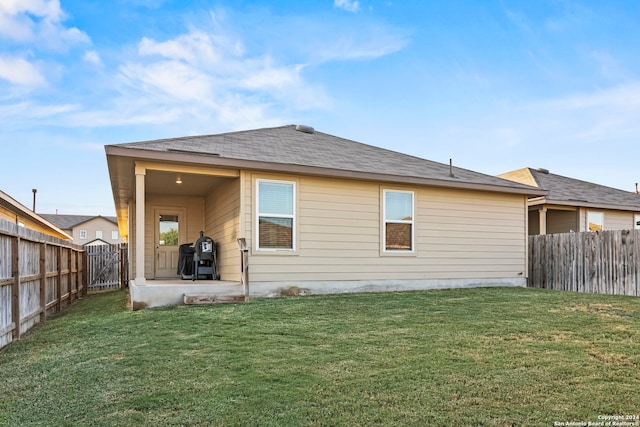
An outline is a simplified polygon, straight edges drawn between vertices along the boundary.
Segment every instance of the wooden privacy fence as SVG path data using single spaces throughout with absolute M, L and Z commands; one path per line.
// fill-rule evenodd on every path
M 640 230 L 612 230 L 608 231 L 572 233 L 529 236 L 529 287 L 579 292 L 640 296 Z
M 21 227 L 0 218 L 0 349 L 17 339 L 36 324 L 52 314 L 58 312 L 87 292 L 87 278 L 86 255 L 83 248 L 39 232 Z
M 89 245 L 85 246 L 88 263 L 88 289 L 91 291 L 97 290 L 118 289 L 123 285 L 128 284 L 127 265 L 127 245 L 123 243 L 114 245 L 107 244 L 97 245 Z

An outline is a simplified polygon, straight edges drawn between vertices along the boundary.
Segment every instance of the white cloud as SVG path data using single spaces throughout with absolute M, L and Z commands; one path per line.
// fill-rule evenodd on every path
M 198 130 L 245 128 L 249 126 L 259 127 L 280 124 L 292 118 L 296 121 L 310 110 L 330 108 L 331 100 L 322 87 L 306 78 L 309 69 L 325 62 L 379 57 L 402 49 L 408 40 L 383 25 L 368 21 L 356 29 L 342 23 L 298 18 L 281 20 L 266 29 L 266 34 L 281 34 L 285 27 L 292 35 L 285 38 L 262 38 L 246 47 L 241 36 L 245 27 L 228 23 L 224 9 L 221 14 L 210 12 L 208 21 L 177 36 L 165 39 L 141 37 L 135 48 L 126 50 L 131 55 L 115 69 L 103 74 L 101 82 L 90 89 L 92 100 L 86 99 L 86 107 L 51 113 L 49 120 L 43 119 L 41 123 L 52 122 L 64 126 L 108 127 L 153 124 L 168 128 Z M 0 13 L 0 17 L 13 16 L 22 11 L 25 19 L 32 19 L 33 37 L 43 33 L 46 19 L 36 16 L 49 16 L 51 22 L 62 22 L 64 16 L 57 1 L 28 0 L 27 4 L 51 5 L 51 12 L 37 15 L 18 6 Z M 57 40 L 82 42 L 84 33 L 60 26 Z M 102 59 L 96 50 L 86 50 L 81 54 L 84 62 L 103 68 Z M 78 89 L 75 100 L 82 103 L 82 89 Z M 317 35 L 329 32 L 329 36 L 318 39 Z M 45 111 L 47 106 L 44 100 L 40 110 Z M 24 67 L 30 68 L 26 56 Z M 18 76 L 12 76 L 14 83 Z
M 23 58 L 7 56 L 0 56 L 0 78 L 14 84 L 22 86 L 35 87 L 46 85 L 46 80 L 37 67 Z
M 91 51 L 87 51 L 83 56 L 83 60 L 86 62 L 94 65 L 100 67 L 102 66 L 102 62 L 100 57 L 98 53 L 96 51 L 92 50 Z
M 408 39 L 395 35 L 373 29 L 371 32 L 361 32 L 349 34 L 344 34 L 318 49 L 317 56 L 322 62 L 340 60 L 374 59 L 385 56 L 403 49 L 408 43 Z
M 160 93 L 169 96 L 169 99 L 182 100 L 198 100 L 203 102 L 212 96 L 212 78 L 196 68 L 184 63 L 177 61 L 158 61 L 147 65 L 139 64 L 129 64 L 121 67 L 122 76 L 129 82 L 135 85 L 142 83 L 145 91 Z
M 44 67 L 39 67 L 32 57 L 38 57 L 40 51 L 65 51 L 73 45 L 91 43 L 87 34 L 74 27 L 68 27 L 63 24 L 65 15 L 60 6 L 59 0 L 0 0 L 0 39 L 1 43 L 0 60 L 1 65 L 0 78 L 16 86 L 9 89 L 8 93 L 18 93 L 26 87 L 36 87 L 45 85 L 47 81 L 44 72 Z M 55 73 L 61 68 L 50 62 L 46 69 L 48 74 Z M 24 54 L 26 46 L 28 54 Z
M 200 120 L 204 123 L 215 122 L 245 127 L 248 123 L 262 124 L 279 122 L 269 117 L 280 117 L 290 109 L 322 108 L 328 101 L 322 90 L 307 82 L 302 75 L 304 64 L 281 64 L 269 55 L 251 56 L 244 51 L 242 42 L 219 32 L 209 32 L 193 29 L 187 33 L 165 41 L 144 38 L 138 43 L 137 56 L 120 67 L 119 77 L 123 85 L 123 97 L 144 100 L 148 105 L 138 107 L 148 110 L 157 109 L 165 112 L 176 109 L 177 115 L 192 122 Z
M 300 73 L 304 67 L 303 65 L 296 65 L 285 67 L 274 67 L 267 64 L 252 73 L 250 73 L 243 79 L 242 84 L 245 88 L 258 90 L 271 88 L 280 89 L 293 86 L 300 84 L 302 79 Z
M 37 43 L 41 47 L 57 50 L 63 50 L 74 44 L 91 42 L 87 34 L 74 27 L 66 27 L 63 23 L 65 15 L 60 6 L 59 0 L 3 0 L 0 4 L 0 35 L 16 43 Z
M 582 94 L 575 94 L 560 98 L 549 100 L 542 103 L 544 107 L 563 110 L 575 110 L 596 108 L 604 111 L 614 109 L 621 111 L 635 110 L 640 109 L 640 82 L 631 82 L 604 89 L 597 89 L 590 93 Z
M 338 8 L 343 9 L 350 12 L 355 12 L 359 10 L 359 1 L 355 0 L 334 0 L 334 7 Z

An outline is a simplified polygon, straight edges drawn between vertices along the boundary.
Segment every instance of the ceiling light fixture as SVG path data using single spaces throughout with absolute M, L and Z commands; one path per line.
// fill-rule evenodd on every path
M 175 184 L 182 184 L 183 180 L 182 182 L 181 176 L 178 175 L 175 182 L 177 183 Z

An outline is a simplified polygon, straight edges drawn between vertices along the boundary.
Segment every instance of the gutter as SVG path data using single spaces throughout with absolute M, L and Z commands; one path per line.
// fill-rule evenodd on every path
M 612 210 L 631 211 L 640 212 L 640 206 L 628 205 L 605 204 L 578 200 L 554 200 L 543 197 L 530 198 L 527 205 L 532 206 L 552 205 L 561 206 L 577 207 Z

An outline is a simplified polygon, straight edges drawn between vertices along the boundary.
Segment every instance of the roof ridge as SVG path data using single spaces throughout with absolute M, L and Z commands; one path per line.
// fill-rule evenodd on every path
M 441 162 L 395 150 L 319 131 L 314 129 L 313 133 L 300 131 L 297 125 L 290 124 L 275 127 L 235 131 L 226 133 L 163 139 L 119 144 L 106 147 L 107 155 L 112 150 L 116 153 L 117 147 L 140 151 L 136 154 L 145 158 L 148 152 L 151 156 L 166 159 L 174 152 L 187 156 L 197 155 L 203 157 L 208 156 L 202 163 L 249 166 L 246 162 L 253 162 L 261 168 L 278 167 L 282 165 L 293 165 L 310 168 L 317 172 L 323 168 L 330 175 L 338 171 L 361 174 L 372 174 L 388 177 L 392 176 L 404 179 L 420 179 L 435 180 L 440 183 L 447 182 L 461 184 L 481 185 L 540 192 L 535 187 L 501 178 L 485 173 L 456 166 L 451 175 L 451 163 Z M 185 156 L 185 161 L 192 160 Z
M 550 172 L 551 171 L 543 172 L 535 169 L 529 168 L 540 174 L 549 175 L 556 177 L 565 179 L 585 184 L 592 186 L 595 186 L 608 189 L 625 193 L 634 194 L 639 194 L 632 191 L 622 189 L 584 180 L 584 179 L 575 178 L 562 175 Z M 537 179 L 534 175 L 534 177 L 537 183 Z
M 166 138 L 154 139 L 140 141 L 136 141 L 127 143 L 107 144 L 110 145 L 132 145 L 152 143 L 166 142 L 173 141 L 179 141 L 188 139 L 197 138 L 218 137 L 237 134 L 248 133 L 253 133 L 259 131 L 280 129 L 290 127 L 294 127 L 297 125 L 291 124 L 286 125 L 271 127 L 264 127 L 256 129 L 248 129 L 232 131 L 217 133 L 212 133 L 192 135 Z

